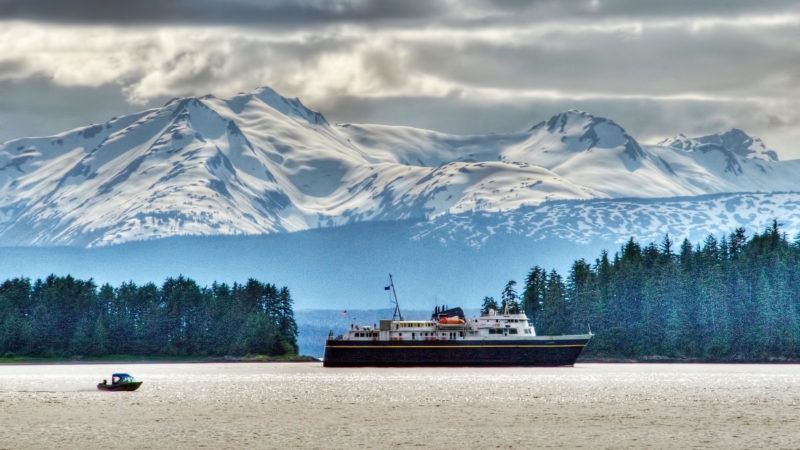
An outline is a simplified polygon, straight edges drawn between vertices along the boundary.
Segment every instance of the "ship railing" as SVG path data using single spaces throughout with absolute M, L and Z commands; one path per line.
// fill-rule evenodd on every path
M 469 324 L 465 323 L 455 324 L 447 324 L 435 323 L 435 325 L 434 325 L 436 329 L 444 329 L 450 331 L 457 331 L 463 329 L 467 329 Z

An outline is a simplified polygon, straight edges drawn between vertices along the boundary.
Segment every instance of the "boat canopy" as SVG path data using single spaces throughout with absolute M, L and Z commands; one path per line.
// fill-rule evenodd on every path
M 112 374 L 112 384 L 117 384 L 134 383 L 135 381 L 134 376 L 133 378 L 130 374 L 124 373 L 116 373 Z

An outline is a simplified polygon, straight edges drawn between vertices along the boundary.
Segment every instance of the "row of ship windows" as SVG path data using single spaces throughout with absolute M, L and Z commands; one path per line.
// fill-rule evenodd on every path
M 366 332 L 356 332 L 354 337 L 379 337 L 377 332 L 372 333 Z M 435 337 L 436 333 L 432 332 L 428 333 L 428 332 L 423 333 L 421 332 L 418 334 L 422 337 Z M 457 334 L 461 337 L 464 337 L 464 332 L 460 332 Z M 441 333 L 441 336 L 447 336 L 449 333 Z M 397 336 L 403 336 L 403 332 L 399 332 Z M 416 336 L 417 333 L 412 333 L 413 336 Z M 451 337 L 454 336 L 454 333 L 451 333 Z
M 489 334 L 504 334 L 504 330 L 505 329 L 500 329 L 490 328 L 489 330 Z M 506 329 L 508 333 L 509 334 L 518 334 L 518 329 L 512 328 L 508 328 Z M 531 333 L 530 329 L 526 328 L 524 329 L 523 330 L 524 334 L 531 334 Z
M 489 334 L 504 334 L 504 333 L 504 329 L 498 329 L 490 328 L 489 330 Z M 513 328 L 507 328 L 509 329 L 505 329 L 506 332 L 507 330 L 507 334 L 518 334 L 518 330 Z
M 527 320 L 517 319 L 505 319 L 504 322 L 509 323 L 513 323 L 528 322 Z M 491 319 L 483 319 L 487 322 L 491 322 L 493 320 Z M 499 323 L 500 320 L 498 319 L 494 319 L 494 322 Z
M 354 337 L 379 337 L 377 332 L 356 332 Z M 489 328 L 489 334 L 504 334 L 504 329 L 497 329 Z M 428 333 L 428 332 L 423 333 L 419 333 L 421 337 L 433 337 L 437 334 L 432 332 Z M 506 329 L 509 334 L 518 334 L 518 329 L 510 328 Z M 524 329 L 524 334 L 530 334 L 530 329 Z M 464 336 L 464 332 L 459 332 L 459 336 L 462 337 Z M 446 336 L 448 333 L 441 333 L 441 336 Z M 402 331 L 397 335 L 403 336 Z
M 428 333 L 428 332 L 420 332 L 418 333 L 420 337 L 435 337 L 436 333 L 432 332 Z M 463 332 L 458 332 L 458 336 L 463 337 L 465 332 L 461 331 Z M 448 336 L 448 333 L 441 332 L 441 336 L 444 336 L 442 337 Z M 451 332 L 449 334 L 452 339 L 455 335 L 455 333 Z M 399 332 L 397 336 L 403 336 L 403 332 Z M 417 333 L 412 333 L 412 337 L 416 337 Z
M 419 322 L 417 323 L 395 323 L 396 327 L 395 328 L 399 327 L 402 328 L 414 328 L 429 327 L 433 325 L 433 323 L 431 322 Z

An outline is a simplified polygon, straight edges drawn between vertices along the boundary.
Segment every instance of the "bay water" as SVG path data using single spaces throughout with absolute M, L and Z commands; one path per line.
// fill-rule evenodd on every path
M 0 449 L 35 448 L 424 448 L 800 448 L 800 365 L 659 364 L 583 364 L 560 368 L 385 368 L 327 369 L 318 363 L 225 363 L 217 364 L 73 364 L 0 366 Z M 118 371 L 129 372 L 144 383 L 137 392 L 100 392 L 95 385 Z

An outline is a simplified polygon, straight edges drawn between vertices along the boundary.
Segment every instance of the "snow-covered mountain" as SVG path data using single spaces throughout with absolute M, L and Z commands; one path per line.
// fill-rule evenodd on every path
M 478 211 L 508 212 L 556 200 L 683 197 L 730 192 L 766 192 L 799 190 L 800 161 L 780 161 L 775 153 L 739 130 L 695 139 L 679 138 L 644 147 L 613 121 L 573 109 L 518 133 L 460 136 L 413 128 L 381 125 L 330 124 L 320 113 L 307 109 L 298 99 L 286 99 L 267 87 L 226 99 L 210 96 L 173 99 L 164 106 L 44 138 L 22 138 L 0 144 L 0 245 L 76 245 L 97 246 L 180 235 L 270 234 L 365 221 L 411 219 L 428 220 L 446 215 Z
M 778 157 L 775 151 L 767 148 L 759 138 L 753 138 L 741 130 L 734 128 L 726 132 L 692 138 L 688 138 L 682 134 L 673 138 L 668 138 L 660 142 L 659 145 L 670 147 L 686 151 L 707 153 L 712 152 L 718 152 L 727 156 L 732 155 L 748 159 L 755 159 L 767 161 L 777 161 Z

